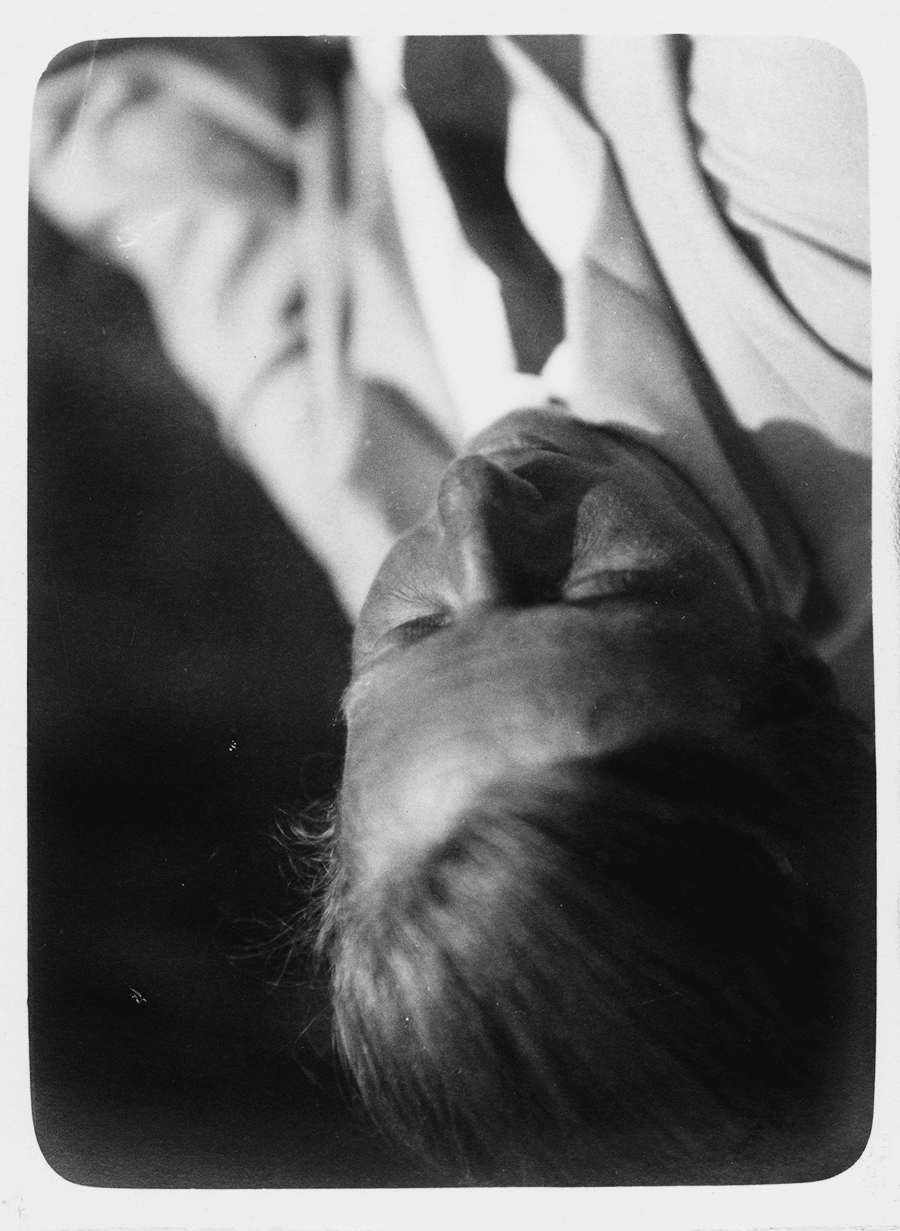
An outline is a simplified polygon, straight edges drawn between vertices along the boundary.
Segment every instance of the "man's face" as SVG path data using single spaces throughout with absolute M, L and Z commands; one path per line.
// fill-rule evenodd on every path
M 733 721 L 744 671 L 759 659 L 763 643 L 753 591 L 739 555 L 718 522 L 688 485 L 651 451 L 628 440 L 549 412 L 517 412 L 476 438 L 442 479 L 434 511 L 395 546 L 379 572 L 361 613 L 354 640 L 354 679 L 347 698 L 348 738 L 342 813 L 359 866 L 373 873 L 418 854 L 447 834 L 464 809 L 489 783 L 568 758 L 594 756 L 663 730 L 714 734 Z

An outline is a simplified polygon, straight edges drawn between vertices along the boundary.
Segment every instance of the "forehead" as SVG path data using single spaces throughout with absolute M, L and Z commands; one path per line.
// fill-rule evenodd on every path
M 342 790 L 342 832 L 346 855 L 362 875 L 402 866 L 451 833 L 470 805 L 489 785 L 538 773 L 561 761 L 598 758 L 645 739 L 669 733 L 707 738 L 724 736 L 737 719 L 742 685 L 757 658 L 744 631 L 721 642 L 706 616 L 694 609 L 628 601 L 583 609 L 557 605 L 522 610 L 504 609 L 481 613 L 374 664 L 358 674 L 347 696 L 348 742 Z
M 355 861 L 370 872 L 400 864 L 448 834 L 466 808 L 490 783 L 557 761 L 596 754 L 628 735 L 628 725 L 616 711 L 614 673 L 601 671 L 596 634 L 576 613 L 547 612 L 497 612 L 433 638 L 365 671 L 352 687 L 347 698 L 349 739 L 344 777 L 342 814 L 345 836 L 353 844 Z
M 348 743 L 344 777 L 344 823 L 373 846 L 368 857 L 377 860 L 443 832 L 468 799 L 496 780 L 568 759 L 598 756 L 682 718 L 692 704 L 680 682 L 685 638 L 673 659 L 667 651 L 670 630 L 683 620 L 645 604 L 621 603 L 600 612 L 554 606 L 523 611 L 492 611 L 381 661 L 360 674 L 347 695 Z
M 396 707 L 398 720 L 404 711 L 427 702 L 445 714 L 477 697 L 484 699 L 469 715 L 473 719 L 487 702 L 483 683 L 499 701 L 515 706 L 527 695 L 535 705 L 561 694 L 574 698 L 581 692 L 586 673 L 610 680 L 615 677 L 619 660 L 632 657 L 632 648 L 648 649 L 667 622 L 667 614 L 644 602 L 623 600 L 600 609 L 553 604 L 524 608 L 505 607 L 473 613 L 417 643 L 383 655 L 370 666 L 358 671 L 345 697 L 345 711 L 351 733 Z

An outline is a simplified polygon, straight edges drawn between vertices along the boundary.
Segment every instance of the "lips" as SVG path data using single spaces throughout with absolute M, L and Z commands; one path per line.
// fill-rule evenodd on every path
M 621 452 L 614 436 L 605 430 L 575 420 L 541 412 L 526 411 L 510 414 L 469 443 L 466 453 L 481 455 L 510 466 L 521 464 L 522 459 L 550 454 L 560 455 L 602 466 L 612 464 Z

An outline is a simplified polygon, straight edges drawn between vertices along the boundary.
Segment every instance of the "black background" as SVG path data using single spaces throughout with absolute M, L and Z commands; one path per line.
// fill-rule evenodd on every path
M 30 595 L 29 694 L 30 1031 L 34 1124 L 45 1158 L 65 1179 L 88 1186 L 217 1187 L 427 1184 L 429 1173 L 385 1146 L 349 1105 L 333 1072 L 302 1031 L 321 1006 L 318 997 L 282 974 L 284 952 L 261 955 L 258 948 L 301 903 L 283 873 L 283 857 L 273 836 L 287 817 L 334 789 L 344 735 L 335 717 L 348 675 L 349 628 L 321 571 L 290 534 L 252 479 L 223 453 L 210 415 L 165 364 L 140 293 L 126 277 L 73 247 L 35 212 L 30 227 Z M 257 41 L 284 88 L 288 113 L 297 41 Z M 342 52 L 325 48 L 324 71 L 335 78 Z

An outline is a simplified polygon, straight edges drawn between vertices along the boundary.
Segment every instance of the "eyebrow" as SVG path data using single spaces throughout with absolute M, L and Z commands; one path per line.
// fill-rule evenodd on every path
M 363 664 L 359 669 L 354 671 L 350 682 L 342 694 L 340 704 L 341 713 L 346 723 L 349 719 L 350 711 L 361 699 L 360 695 L 368 684 L 372 672 L 380 665 L 384 665 L 384 660 L 391 649 L 400 650 L 402 646 L 389 647 L 383 652 L 378 654 L 368 662 Z
M 344 721 L 349 721 L 350 712 L 361 699 L 361 694 L 369 683 L 371 675 L 379 666 L 388 667 L 393 659 L 392 649 L 402 651 L 404 646 L 394 646 L 377 655 L 354 672 L 350 682 L 342 694 L 340 705 Z M 661 606 L 660 598 L 671 597 L 664 594 L 656 595 L 638 592 L 629 594 L 616 593 L 604 595 L 598 595 L 582 600 L 574 600 L 568 603 L 552 603 L 547 605 L 556 608 L 564 605 L 570 609 L 592 607 L 618 607 L 626 605 L 643 605 Z

